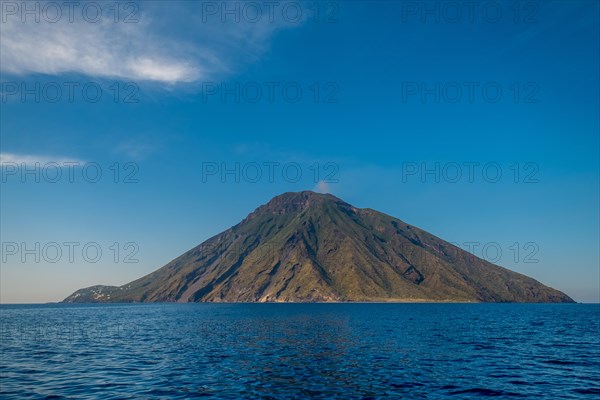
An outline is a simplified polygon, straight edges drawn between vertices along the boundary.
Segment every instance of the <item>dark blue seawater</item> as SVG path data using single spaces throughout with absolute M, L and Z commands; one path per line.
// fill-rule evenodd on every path
M 329 399 L 398 399 L 477 398 L 488 396 L 503 398 L 600 399 L 600 305 L 460 304 L 147 304 L 143 305 L 4 305 L 0 307 L 1 328 L 0 399 L 49 398 L 104 399 L 245 398 L 280 399 L 314 398 Z

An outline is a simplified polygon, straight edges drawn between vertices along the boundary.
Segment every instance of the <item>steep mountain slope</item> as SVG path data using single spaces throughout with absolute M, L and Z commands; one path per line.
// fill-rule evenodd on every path
M 98 286 L 79 290 L 63 301 L 68 302 L 206 302 L 325 301 L 454 301 L 477 302 L 573 302 L 568 296 L 533 279 L 487 262 L 422 230 L 382 213 L 369 209 L 358 209 L 331 195 L 308 192 L 282 194 L 254 211 L 240 223 L 183 254 L 155 272 L 120 287 Z

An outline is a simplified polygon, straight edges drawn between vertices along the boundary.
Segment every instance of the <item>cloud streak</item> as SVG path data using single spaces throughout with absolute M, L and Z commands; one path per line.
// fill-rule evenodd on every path
M 202 71 L 197 62 L 187 59 L 177 52 L 164 50 L 158 40 L 155 46 L 149 46 L 148 42 L 153 40 L 152 35 L 148 34 L 150 27 L 148 23 L 142 23 L 127 25 L 108 22 L 90 23 L 80 22 L 70 23 L 66 21 L 55 24 L 39 23 L 26 24 L 10 20 L 2 26 L 1 62 L 3 73 L 22 75 L 37 73 L 52 75 L 75 73 L 102 78 L 128 79 L 136 81 L 153 81 L 172 84 L 182 82 L 189 82 L 202 78 Z
M 54 163 L 61 165 L 70 164 L 76 164 L 81 165 L 86 163 L 86 161 L 68 157 L 59 157 L 43 155 L 24 154 L 8 153 L 0 153 L 0 167 L 4 167 L 8 165 L 21 165 L 34 166 L 38 165 L 42 166 Z
M 20 76 L 35 74 L 58 75 L 71 73 L 100 78 L 131 80 L 137 82 L 153 82 L 170 85 L 188 83 L 217 78 L 235 70 L 238 65 L 256 61 L 268 47 L 270 39 L 276 30 L 292 25 L 279 21 L 239 22 L 223 23 L 218 17 L 207 21 L 200 6 L 191 6 L 175 2 L 144 2 L 140 17 L 136 23 L 114 22 L 112 18 L 104 18 L 92 24 L 80 18 L 73 21 L 63 18 L 55 23 L 30 21 L 25 23 L 13 15 L 2 22 L 2 40 L 0 44 L 0 57 L 2 72 Z

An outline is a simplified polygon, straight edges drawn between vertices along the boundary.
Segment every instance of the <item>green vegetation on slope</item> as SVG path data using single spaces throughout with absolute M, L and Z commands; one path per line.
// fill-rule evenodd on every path
M 287 302 L 330 301 L 451 301 L 474 302 L 573 302 L 568 296 L 533 279 L 487 262 L 426 232 L 392 217 L 370 209 L 358 209 L 333 196 L 308 192 L 282 194 L 256 210 L 238 224 L 183 254 L 155 272 L 120 287 L 98 286 L 79 290 L 63 301 L 70 302 L 253 302 L 280 301 Z

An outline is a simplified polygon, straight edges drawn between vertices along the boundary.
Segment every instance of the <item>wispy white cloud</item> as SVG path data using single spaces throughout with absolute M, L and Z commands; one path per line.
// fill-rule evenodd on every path
M 158 145 L 152 143 L 144 142 L 140 140 L 131 139 L 120 143 L 114 148 L 114 153 L 118 154 L 123 155 L 134 161 L 140 161 L 146 158 L 156 151 L 158 151 Z
M 273 33 L 279 29 L 298 25 L 264 19 L 257 22 L 242 21 L 223 24 L 219 17 L 212 17 L 207 21 L 200 6 L 192 2 L 144 2 L 137 23 L 114 22 L 112 18 L 104 18 L 93 24 L 80 18 L 72 22 L 66 16 L 55 23 L 43 21 L 22 23 L 17 16 L 9 16 L 2 24 L 2 36 L 0 57 L 2 72 L 17 75 L 39 74 L 56 75 L 74 73 L 93 77 L 155 82 L 171 85 L 213 79 L 237 69 L 239 63 L 252 62 L 259 58 L 267 48 Z
M 321 193 L 331 193 L 331 189 L 329 184 L 326 182 L 322 180 L 318 182 L 313 189 L 314 192 Z
M 155 48 L 146 42 L 153 40 L 148 23 L 128 24 L 116 24 L 109 22 L 90 23 L 80 22 L 71 23 L 67 21 L 54 24 L 42 23 L 21 23 L 10 19 L 2 26 L 1 58 L 2 72 L 20 75 L 39 73 L 53 75 L 68 73 L 77 73 L 94 77 L 126 79 L 138 81 L 156 81 L 166 83 L 190 82 L 202 77 L 202 70 L 197 63 L 186 59 L 183 55 L 161 49 L 160 41 Z
M 23 154 L 9 153 L 0 153 L 0 166 L 13 165 L 15 164 L 20 165 L 34 166 L 38 165 L 43 166 L 51 163 L 55 163 L 60 165 L 71 164 L 77 164 L 82 165 L 86 163 L 86 161 L 79 159 L 68 157 L 60 157 L 44 155 Z

